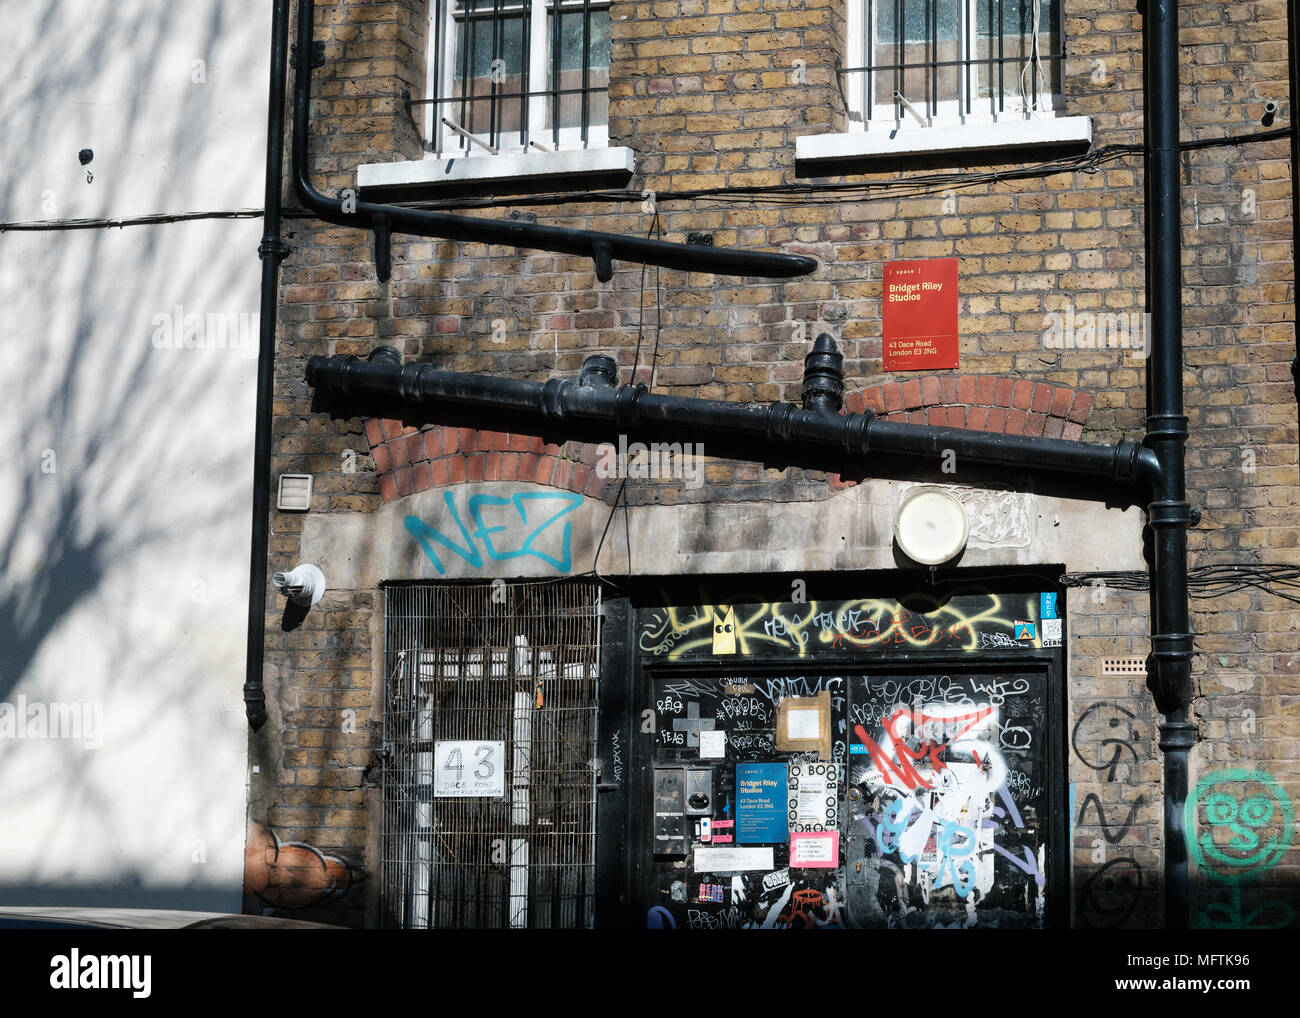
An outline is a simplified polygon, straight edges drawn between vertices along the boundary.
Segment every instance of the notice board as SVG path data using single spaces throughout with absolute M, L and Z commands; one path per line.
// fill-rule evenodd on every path
M 885 371 L 950 369 L 958 367 L 958 305 L 957 298 L 958 258 L 889 262 L 885 264 L 882 301 L 883 367 Z
M 761 843 L 786 842 L 789 830 L 787 816 L 788 782 L 787 763 L 740 763 L 736 769 L 736 838 L 739 843 Z

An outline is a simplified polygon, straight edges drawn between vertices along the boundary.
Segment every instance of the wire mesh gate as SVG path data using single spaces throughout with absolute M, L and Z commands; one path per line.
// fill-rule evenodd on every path
M 595 866 L 595 754 L 599 587 L 587 581 L 508 585 L 498 581 L 491 585 L 399 585 L 385 587 L 386 673 L 384 724 L 382 917 L 385 926 L 412 928 L 586 927 L 592 924 Z

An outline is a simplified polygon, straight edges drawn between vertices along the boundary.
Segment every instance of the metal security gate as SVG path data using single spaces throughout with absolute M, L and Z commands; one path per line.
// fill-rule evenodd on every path
M 595 754 L 599 587 L 585 580 L 511 585 L 496 580 L 492 585 L 397 585 L 385 587 L 386 673 L 384 724 L 382 917 L 385 926 L 409 928 L 572 928 L 592 925 L 595 875 Z

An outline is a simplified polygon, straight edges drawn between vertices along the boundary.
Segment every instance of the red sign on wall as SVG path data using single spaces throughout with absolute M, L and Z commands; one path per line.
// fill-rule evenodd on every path
M 885 371 L 956 368 L 958 364 L 958 307 L 957 296 L 958 258 L 889 262 L 884 268 L 883 311 L 883 367 Z

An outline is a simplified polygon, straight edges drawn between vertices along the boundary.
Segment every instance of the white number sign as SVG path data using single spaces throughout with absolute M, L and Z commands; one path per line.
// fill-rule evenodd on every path
M 434 762 L 434 797 L 471 797 L 502 798 L 505 792 L 504 741 L 440 741 L 435 743 Z

